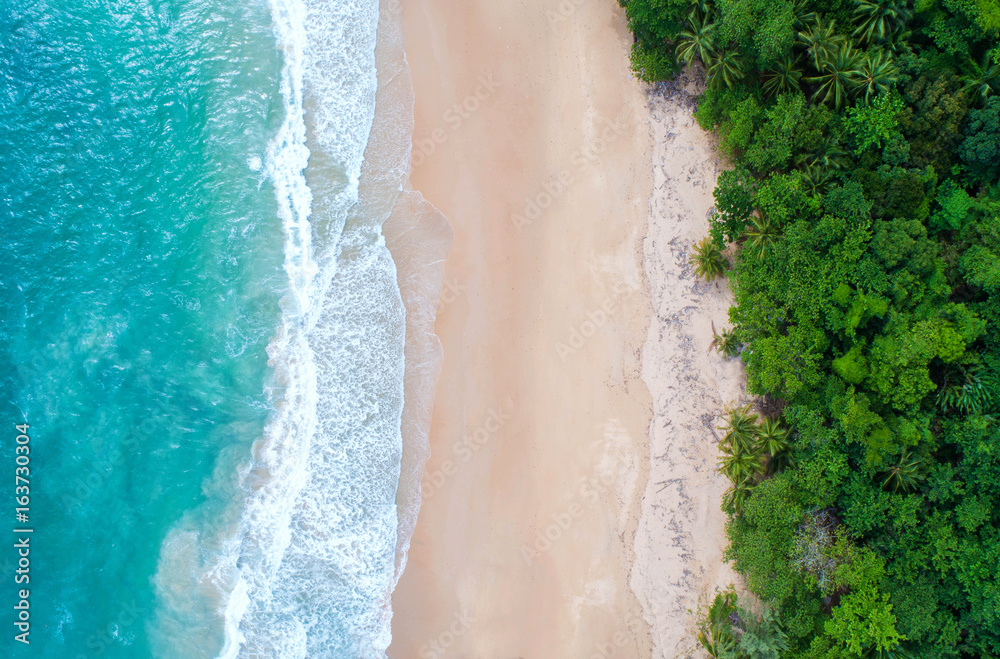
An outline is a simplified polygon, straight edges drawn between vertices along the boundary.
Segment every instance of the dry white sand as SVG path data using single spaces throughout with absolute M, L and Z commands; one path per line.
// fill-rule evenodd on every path
M 694 243 L 707 235 L 715 182 L 724 164 L 716 152 L 713 136 L 700 129 L 693 116 L 693 94 L 701 85 L 684 75 L 650 93 L 654 188 L 644 249 L 644 265 L 655 311 L 643 350 L 642 377 L 653 398 L 653 418 L 650 429 L 650 477 L 646 486 L 636 538 L 632 585 L 642 604 L 654 640 L 654 657 L 701 656 L 695 640 L 696 611 L 718 590 L 733 582 L 736 576 L 723 561 L 725 517 L 719 504 L 729 482 L 716 472 L 719 415 L 724 406 L 742 399 L 746 387 L 741 361 L 727 360 L 711 349 L 713 320 L 718 332 L 725 328 L 732 296 L 724 279 L 709 283 L 696 277 L 688 259 Z

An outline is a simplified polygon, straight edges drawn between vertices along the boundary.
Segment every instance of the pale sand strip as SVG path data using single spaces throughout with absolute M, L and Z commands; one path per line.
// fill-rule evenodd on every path
M 645 476 L 651 402 L 639 377 L 639 350 L 645 337 L 650 307 L 643 280 L 641 252 L 652 179 L 645 93 L 628 71 L 629 36 L 619 6 L 606 0 L 568 2 L 559 22 L 550 22 L 545 10 L 559 11 L 557 2 L 497 2 L 490 0 L 413 0 L 403 4 L 404 32 L 416 97 L 412 185 L 449 218 L 455 232 L 436 329 L 444 347 L 444 364 L 432 422 L 426 489 L 406 568 L 394 596 L 392 657 L 546 658 L 649 657 L 651 648 L 641 609 L 627 582 L 633 538 Z M 526 214 L 524 198 L 550 195 L 551 203 L 529 222 L 516 227 L 511 215 Z
M 714 185 L 723 165 L 711 135 L 700 129 L 692 115 L 694 107 L 692 93 L 701 85 L 684 75 L 674 83 L 662 85 L 650 96 L 650 128 L 653 140 L 654 193 L 651 200 L 648 233 L 644 243 L 644 265 L 656 311 L 643 350 L 642 376 L 653 398 L 654 417 L 650 429 L 650 477 L 646 487 L 636 540 L 632 584 L 644 608 L 653 636 L 656 657 L 705 656 L 695 641 L 695 610 L 709 600 L 714 591 L 734 582 L 735 576 L 723 559 L 725 516 L 718 506 L 729 482 L 716 472 L 719 414 L 724 405 L 741 400 L 746 387 L 741 361 L 726 360 L 711 349 L 713 320 L 718 331 L 726 327 L 732 296 L 725 280 L 708 283 L 696 277 L 688 260 L 693 244 L 708 234 L 708 215 L 713 206 Z

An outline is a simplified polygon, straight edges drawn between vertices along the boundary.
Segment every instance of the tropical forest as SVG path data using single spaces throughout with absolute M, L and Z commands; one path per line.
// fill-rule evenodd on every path
M 741 359 L 746 367 L 748 392 L 758 402 L 725 410 L 718 468 L 732 483 L 722 504 L 728 518 L 726 556 L 743 582 L 718 596 L 702 614 L 699 641 L 711 657 L 833 659 L 860 657 L 1000 658 L 1000 2 L 996 0 L 750 0 L 622 0 L 634 37 L 632 64 L 637 76 L 649 83 L 671 79 L 687 65 L 705 70 L 707 84 L 694 115 L 703 128 L 713 131 L 730 166 L 717 181 L 714 213 L 704 240 L 690 248 L 696 272 L 707 279 L 726 276 L 735 298 L 728 318 L 716 321 L 718 358 Z

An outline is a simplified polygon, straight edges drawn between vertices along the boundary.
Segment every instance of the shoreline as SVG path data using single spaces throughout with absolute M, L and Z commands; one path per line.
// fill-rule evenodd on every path
M 671 468 L 685 470 L 705 509 L 717 508 L 723 489 L 714 472 L 714 443 L 708 472 L 659 460 L 658 441 L 671 362 L 651 367 L 663 311 L 656 303 L 673 270 L 649 267 L 651 237 L 658 229 L 662 182 L 651 165 L 660 153 L 649 95 L 629 70 L 630 35 L 619 6 L 580 2 L 565 14 L 526 3 L 500 7 L 484 1 L 424 0 L 403 7 L 403 35 L 416 98 L 411 184 L 452 223 L 455 241 L 446 265 L 435 327 L 445 353 L 430 429 L 430 455 L 422 483 L 422 500 L 406 568 L 393 594 L 391 657 L 500 656 L 594 657 L 661 657 L 678 620 L 663 620 L 661 601 L 690 601 L 649 581 L 663 578 L 681 594 L 687 563 L 672 563 L 667 571 L 654 566 L 653 549 L 671 547 L 674 531 L 651 514 L 665 496 L 657 490 Z M 721 578 L 722 528 L 713 526 L 708 539 L 693 550 L 708 574 Z M 684 222 L 686 233 L 707 234 L 706 208 Z M 690 297 L 669 298 L 679 314 L 692 304 Z M 709 206 L 718 164 L 698 163 L 710 171 Z M 714 370 L 715 356 L 705 356 L 704 371 Z M 709 345 L 711 333 L 690 340 Z M 701 515 L 712 525 L 724 516 Z M 713 305 L 729 302 L 708 293 Z

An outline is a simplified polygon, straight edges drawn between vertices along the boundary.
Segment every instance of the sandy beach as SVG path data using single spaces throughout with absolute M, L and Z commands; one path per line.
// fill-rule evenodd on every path
M 723 514 L 717 508 L 725 483 L 714 472 L 716 414 L 742 391 L 741 367 L 708 354 L 711 321 L 724 325 L 729 299 L 726 285 L 697 283 L 686 260 L 690 244 L 705 234 L 715 177 L 721 167 L 708 136 L 693 123 L 686 95 L 652 102 L 628 69 L 629 32 L 617 3 L 576 0 L 559 3 L 416 0 L 403 4 L 404 38 L 416 99 L 411 185 L 450 220 L 454 233 L 436 325 L 445 355 L 430 431 L 431 454 L 422 483 L 423 499 L 405 570 L 394 594 L 391 657 L 585 657 L 672 657 L 693 639 L 690 607 L 729 576 L 721 564 Z
M 636 535 L 632 585 L 641 602 L 653 636 L 654 657 L 705 656 L 696 640 L 696 610 L 710 601 L 714 593 L 737 581 L 737 576 L 723 560 L 725 517 L 719 506 L 729 481 L 716 472 L 722 410 L 726 405 L 745 400 L 745 378 L 741 361 L 722 358 L 712 347 L 712 324 L 720 333 L 726 326 L 732 295 L 724 279 L 708 283 L 695 276 L 688 257 L 694 243 L 707 235 L 716 179 L 724 167 L 711 136 L 700 128 L 692 115 L 704 79 L 687 72 L 670 83 L 658 85 L 649 98 L 654 186 L 644 250 L 644 266 L 655 312 L 643 349 L 642 377 L 654 399 L 649 438 L 650 476 L 643 495 L 641 517 Z

